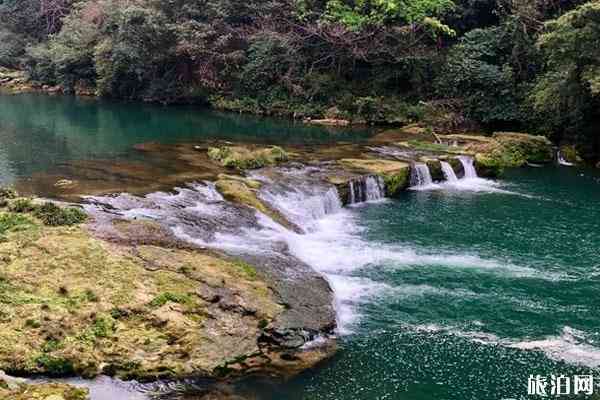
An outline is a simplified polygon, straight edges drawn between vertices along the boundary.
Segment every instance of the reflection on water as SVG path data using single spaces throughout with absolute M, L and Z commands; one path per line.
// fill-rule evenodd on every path
M 233 141 L 275 144 L 313 144 L 343 141 L 361 141 L 369 135 L 368 129 L 355 130 L 310 126 L 285 120 L 258 118 L 243 115 L 215 112 L 197 107 L 185 106 L 174 106 L 166 107 L 136 103 L 122 103 L 61 96 L 54 97 L 37 94 L 0 95 L 0 184 L 6 184 L 17 178 L 27 177 L 34 173 L 48 172 L 60 164 L 80 160 L 100 160 L 128 159 L 141 156 L 130 151 L 135 144 L 150 142 L 170 143 L 190 141 L 216 139 Z

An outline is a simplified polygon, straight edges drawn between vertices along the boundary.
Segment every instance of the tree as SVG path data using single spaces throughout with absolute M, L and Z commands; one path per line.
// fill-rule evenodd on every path
M 535 109 L 541 114 L 540 119 L 553 131 L 562 132 L 558 137 L 571 141 L 583 143 L 590 154 L 599 150 L 600 135 L 598 129 L 600 118 L 600 48 L 600 1 L 591 1 L 546 24 L 546 31 L 539 39 L 538 44 L 546 59 L 546 67 L 533 91 L 531 98 Z

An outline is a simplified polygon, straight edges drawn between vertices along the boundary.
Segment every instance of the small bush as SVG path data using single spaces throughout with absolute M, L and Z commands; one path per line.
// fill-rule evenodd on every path
M 105 338 L 109 337 L 113 334 L 115 329 L 115 325 L 114 321 L 111 317 L 105 316 L 107 317 L 102 316 L 96 318 L 92 327 L 92 332 L 95 337 L 101 338 Z
M 149 304 L 152 307 L 158 308 L 164 305 L 169 302 L 181 304 L 185 303 L 189 300 L 189 296 L 186 295 L 176 294 L 168 292 L 164 292 L 159 295 L 152 300 Z
M 32 221 L 23 215 L 7 213 L 8 214 L 0 214 L 0 235 L 18 229 L 33 225 Z
M 17 192 L 13 189 L 4 187 L 0 187 L 0 199 L 13 199 L 17 197 Z
M 257 276 L 257 272 L 255 268 L 251 265 L 241 260 L 237 260 L 234 264 L 240 271 L 250 279 L 255 279 Z
M 74 372 L 74 368 L 71 362 L 65 359 L 59 357 L 55 357 L 45 354 L 43 354 L 36 358 L 35 361 L 39 368 L 43 369 L 43 372 L 49 376 L 60 377 L 72 375 Z
M 32 212 L 35 210 L 35 206 L 31 200 L 32 199 L 23 198 L 21 199 L 17 199 L 10 203 L 8 207 L 10 212 L 21 213 L 25 213 Z
M 42 221 L 46 226 L 72 226 L 84 222 L 87 218 L 87 214 L 81 209 L 72 207 L 62 208 L 53 203 L 48 202 L 35 208 L 34 215 Z
M 27 319 L 25 323 L 25 326 L 29 328 L 36 329 L 40 328 L 41 327 L 41 323 L 39 321 L 32 319 Z

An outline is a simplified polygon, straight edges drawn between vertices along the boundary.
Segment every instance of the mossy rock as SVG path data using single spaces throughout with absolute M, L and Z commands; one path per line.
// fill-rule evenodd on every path
M 410 165 L 404 162 L 379 159 L 343 159 L 338 161 L 344 167 L 357 171 L 363 171 L 367 173 L 377 175 L 383 178 L 386 188 L 386 195 L 390 197 L 396 196 L 410 185 Z
M 219 179 L 215 185 L 216 188 L 226 200 L 251 207 L 270 217 L 275 221 L 287 228 L 299 232 L 299 228 L 286 219 L 282 214 L 270 207 L 258 198 L 258 191 L 248 186 L 248 183 L 243 180 L 235 178 L 237 179 Z
M 210 376 L 216 368 L 230 360 L 261 352 L 257 340 L 262 334 L 261 321 L 272 322 L 283 310 L 266 283 L 259 279 L 253 266 L 198 250 L 142 245 L 131 247 L 116 245 L 92 237 L 83 226 L 49 227 L 32 218 L 26 226 L 6 231 L 6 241 L 0 243 L 0 316 L 0 369 L 16 375 L 77 375 L 92 377 L 102 373 L 130 379 L 150 380 L 193 376 Z
M 445 177 L 442 169 L 440 160 L 434 159 L 426 159 L 424 161 L 428 167 L 433 181 L 438 182 L 445 180 Z
M 551 163 L 554 157 L 553 146 L 548 138 L 541 136 L 536 136 L 523 133 L 507 132 L 498 132 L 493 135 L 494 139 L 499 142 L 507 153 L 518 153 L 526 162 L 533 163 Z
M 219 174 L 218 177 L 219 180 L 229 180 L 238 181 L 243 183 L 247 186 L 252 189 L 256 189 L 257 190 L 261 188 L 262 184 L 258 181 L 253 179 L 242 177 L 243 176 L 224 174 Z
M 506 167 L 518 167 L 523 164 L 513 165 L 509 163 L 504 162 L 501 157 L 497 157 L 493 155 L 488 154 L 478 153 L 475 157 L 474 165 L 477 172 L 478 176 L 482 177 L 486 177 L 493 178 L 498 177 L 502 175 Z
M 89 400 L 89 393 L 88 389 L 76 387 L 64 384 L 54 383 L 45 383 L 43 384 L 19 384 L 18 387 L 12 389 L 2 388 L 0 383 L 0 400 Z
M 289 156 L 287 152 L 280 147 L 276 146 L 265 148 L 252 149 L 240 146 L 221 146 L 219 147 L 212 147 L 208 149 L 208 155 L 210 159 L 219 163 L 226 168 L 234 168 L 242 170 L 251 169 L 256 169 L 268 166 L 273 166 L 289 160 Z
M 455 157 L 451 157 L 453 158 L 448 158 L 446 161 L 450 164 L 456 175 L 459 179 L 463 178 L 465 174 L 465 170 L 461 160 Z

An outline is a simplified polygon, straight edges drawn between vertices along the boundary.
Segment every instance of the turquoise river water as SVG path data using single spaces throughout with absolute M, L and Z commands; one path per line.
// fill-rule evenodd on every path
M 341 298 L 345 334 L 342 338 L 341 349 L 331 362 L 282 386 L 266 386 L 260 398 L 277 399 L 491 399 L 527 399 L 529 375 L 548 377 L 548 395 L 551 390 L 550 375 L 598 375 L 600 367 L 600 174 L 596 171 L 554 167 L 510 171 L 500 182 L 481 181 L 462 185 L 443 185 L 431 190 L 409 192 L 400 199 L 362 206 L 330 219 L 343 218 L 344 222 L 325 222 L 331 230 L 321 236 L 321 242 L 332 259 L 316 262 L 335 276 L 344 277 L 337 292 Z
M 335 290 L 339 322 L 340 350 L 331 361 L 286 383 L 250 379 L 237 385 L 240 392 L 256 399 L 422 400 L 511 399 L 539 398 L 527 395 L 529 376 L 593 375 L 600 384 L 600 171 L 550 166 L 510 171 L 498 182 L 476 179 L 411 191 L 394 200 L 384 200 L 345 209 L 317 220 L 315 230 L 301 238 L 294 236 L 287 240 L 294 253 L 326 275 Z M 8 181 L 66 160 L 126 153 L 130 146 L 145 141 L 186 140 L 205 137 L 278 143 L 323 142 L 339 140 L 361 140 L 363 132 L 327 132 L 318 128 L 298 127 L 288 123 L 197 111 L 189 108 L 164 109 L 151 106 L 107 104 L 72 99 L 37 96 L 0 97 L 0 180 Z M 131 397 L 122 394 L 118 400 L 138 398 L 132 388 Z M 97 400 L 113 398 L 97 394 Z

